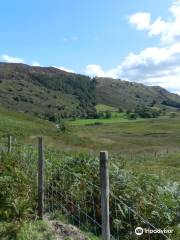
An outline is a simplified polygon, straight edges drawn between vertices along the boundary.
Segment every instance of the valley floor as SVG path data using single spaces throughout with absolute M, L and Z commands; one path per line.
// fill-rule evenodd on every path
M 147 171 L 150 173 L 156 173 L 176 179 L 180 172 L 180 163 L 179 159 L 180 153 L 180 117 L 178 114 L 175 118 L 163 117 L 155 119 L 137 120 L 130 120 L 124 119 L 124 123 L 121 119 L 116 122 L 112 119 L 103 120 L 100 124 L 93 124 L 96 120 L 78 120 L 74 122 L 67 122 L 67 128 L 65 132 L 60 131 L 55 124 L 26 115 L 7 111 L 0 108 L 0 136 L 12 135 L 20 141 L 37 145 L 37 136 L 43 136 L 45 145 L 60 150 L 64 150 L 70 152 L 87 152 L 98 155 L 100 150 L 108 150 L 111 157 L 121 155 L 126 168 L 136 171 Z M 145 158 L 140 165 L 139 163 L 138 156 Z M 157 161 L 157 156 L 161 156 L 161 161 Z M 134 159 L 133 161 L 129 159 Z
M 123 197 L 127 199 L 128 204 L 132 204 L 132 208 L 136 207 L 145 212 L 141 213 L 148 219 L 152 220 L 156 225 L 161 224 L 161 222 L 156 221 L 156 216 L 149 213 L 149 205 L 148 201 L 151 200 L 152 212 L 156 205 L 158 210 L 152 214 L 156 214 L 160 213 L 159 218 L 162 221 L 162 227 L 168 223 L 172 228 L 175 220 L 175 225 L 177 225 L 177 216 L 179 209 L 178 201 L 179 197 L 180 155 L 180 118 L 178 115 L 173 118 L 168 117 L 144 120 L 139 121 L 135 120 L 116 122 L 103 122 L 100 124 L 89 123 L 84 125 L 85 120 L 79 120 L 79 124 L 66 123 L 65 131 L 61 131 L 54 123 L 42 120 L 22 114 L 15 113 L 0 109 L 0 135 L 2 142 L 7 141 L 7 135 L 11 135 L 14 142 L 30 144 L 37 146 L 37 137 L 42 135 L 46 149 L 53 149 L 54 153 L 54 164 L 60 164 L 60 159 L 56 157 L 56 151 L 62 152 L 62 164 L 69 166 L 68 159 L 72 160 L 72 172 L 78 171 L 79 176 L 83 176 L 90 173 L 86 165 L 89 158 L 92 161 L 90 167 L 95 161 L 98 167 L 98 162 L 99 151 L 106 149 L 109 153 L 110 160 L 117 182 L 114 186 L 114 190 L 123 194 Z M 18 239 L 25 240 L 24 235 L 30 229 L 35 231 L 34 236 L 38 236 L 40 240 L 43 239 L 57 239 L 57 233 L 61 239 L 67 239 L 72 237 L 73 232 L 66 226 L 53 220 L 48 222 L 49 228 L 46 223 L 41 223 L 35 222 L 31 224 L 24 222 L 22 232 L 18 233 L 24 237 Z M 17 178 L 21 177 L 28 178 L 24 175 L 24 168 L 17 169 L 14 174 L 13 160 L 19 162 L 19 158 L 15 159 L 15 155 L 8 156 L 2 155 L 4 158 L 4 168 L 7 168 L 7 176 L 17 174 Z M 73 161 L 78 159 L 85 162 L 85 167 L 81 164 L 76 166 Z M 80 234 L 78 239 L 87 239 L 85 235 L 75 231 L 74 235 Z M 173 239 L 178 239 L 179 229 L 174 227 L 177 236 Z M 163 203 L 167 208 L 163 210 L 159 207 Z M 5 228 L 0 221 L 0 230 Z M 17 185 L 21 187 L 21 178 Z M 131 187 L 138 188 L 133 192 Z M 37 157 L 33 158 L 33 154 L 31 159 L 36 161 Z M 94 175 L 90 177 L 97 180 Z M 2 185 L 7 182 L 0 181 Z M 29 178 L 24 183 L 28 184 Z M 42 229 L 47 229 L 43 234 Z M 17 199 L 20 197 L 17 191 Z M 165 194 L 167 189 L 169 195 Z M 125 183 L 125 188 L 121 185 Z M 23 189 L 25 195 L 26 197 L 26 191 Z M 25 154 L 20 155 L 24 158 Z M 21 175 L 18 171 L 22 171 Z M 131 198 L 134 198 L 132 203 Z M 39 234 L 37 228 L 40 230 Z M 9 161 L 10 167 L 8 166 Z

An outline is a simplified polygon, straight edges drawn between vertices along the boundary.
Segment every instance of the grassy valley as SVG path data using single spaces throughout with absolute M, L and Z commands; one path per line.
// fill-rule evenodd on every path
M 68 118 L 72 119 L 79 118 L 97 118 L 97 111 L 95 108 L 96 104 L 108 106 L 112 108 L 120 108 L 125 111 L 134 111 L 138 106 L 151 107 L 157 107 L 164 111 L 175 111 L 180 108 L 180 98 L 178 95 L 170 93 L 164 89 L 159 87 L 150 87 L 140 84 L 124 81 L 106 78 L 97 78 L 91 79 L 88 77 L 80 74 L 70 73 L 51 67 L 34 67 L 23 64 L 16 64 L 0 63 L 0 106 L 13 111 L 22 112 L 55 122 L 58 118 Z
M 25 65 L 6 65 L 6 72 L 1 64 L 0 103 L 1 103 L 0 114 L 1 159 L 0 168 L 0 186 L 2 190 L 0 194 L 0 237 L 4 240 L 24 240 L 45 239 L 54 240 L 56 236 L 48 223 L 59 220 L 76 225 L 84 231 L 88 239 L 99 239 L 100 233 L 91 222 L 87 222 L 86 229 L 71 215 L 80 216 L 82 221 L 87 221 L 82 212 L 79 215 L 79 208 L 75 209 L 75 205 L 81 206 L 82 211 L 86 211 L 91 218 L 95 218 L 100 224 L 100 211 L 99 192 L 91 186 L 99 186 L 99 151 L 104 150 L 109 151 L 110 167 L 110 179 L 111 193 L 121 200 L 158 228 L 165 228 L 173 230 L 172 240 L 178 240 L 180 235 L 179 222 L 180 191 L 179 187 L 180 163 L 180 128 L 179 97 L 159 88 L 133 84 L 110 79 L 106 86 L 107 79 L 92 80 L 83 76 L 67 73 L 51 68 L 31 68 Z M 46 191 L 50 191 L 46 197 L 46 208 L 50 221 L 37 221 L 37 151 L 37 136 L 43 136 L 45 144 L 46 173 Z M 142 222 L 123 204 L 117 205 L 110 198 L 111 216 L 111 227 L 113 235 L 118 230 L 120 239 L 129 239 L 129 232 Z M 14 144 L 12 153 L 8 153 L 4 150 L 7 143 L 7 135 L 12 135 Z M 62 210 L 56 206 L 61 201 L 69 211 Z M 26 96 L 34 98 L 31 102 L 22 100 Z M 67 106 L 57 112 L 57 104 Z M 71 195 L 70 203 L 61 197 Z M 139 97 L 134 98 L 138 93 Z M 113 84 L 117 84 L 116 89 Z
M 169 115 L 164 119 L 148 119 L 137 122 L 133 120 L 128 120 L 123 123 L 111 123 L 99 125 L 84 125 L 68 126 L 67 131 L 62 132 L 51 123 L 24 115 L 0 110 L 5 119 L 13 119 L 14 124 L 11 123 L 11 129 L 12 133 L 17 134 L 17 124 L 25 124 L 28 130 L 28 125 L 35 121 L 37 125 L 32 125 L 29 130 L 24 131 L 24 135 L 20 134 L 21 138 L 17 137 L 18 142 L 23 146 L 24 142 L 33 144 L 36 147 L 30 151 L 26 148 L 14 149 L 12 154 L 1 155 L 1 166 L 4 170 L 0 180 L 0 186 L 8 186 L 13 181 L 13 188 L 9 187 L 8 196 L 5 190 L 1 194 L 4 204 L 2 205 L 7 211 L 6 215 L 1 211 L 0 234 L 12 236 L 17 236 L 11 239 L 23 239 L 28 236 L 27 239 L 32 240 L 33 235 L 40 240 L 46 237 L 49 239 L 54 239 L 53 233 L 46 223 L 33 221 L 34 215 L 34 208 L 36 204 L 35 183 L 36 179 L 31 177 L 34 171 L 29 171 L 37 168 L 37 151 L 35 150 L 37 145 L 37 135 L 43 134 L 46 147 L 46 164 L 48 181 L 52 180 L 54 186 L 60 180 L 50 179 L 58 174 L 59 169 L 63 169 L 60 182 L 61 184 L 56 191 L 64 191 L 72 194 L 71 200 L 75 203 L 83 204 L 80 199 L 86 196 L 88 205 L 90 203 L 87 188 L 89 188 L 89 183 L 98 184 L 99 175 L 98 171 L 99 165 L 98 159 L 99 151 L 104 149 L 109 151 L 110 161 L 110 177 L 111 191 L 125 199 L 126 203 L 159 228 L 164 227 L 170 229 L 174 229 L 173 239 L 178 240 L 179 232 L 177 225 L 178 221 L 179 203 L 179 192 L 178 188 L 179 184 L 180 164 L 179 160 L 180 144 L 180 126 L 179 115 L 172 119 Z M 122 232 L 124 239 L 129 239 L 128 230 L 129 214 L 122 205 L 121 213 L 119 219 L 123 218 L 123 222 L 119 226 L 126 228 Z M 59 217 L 62 221 L 64 217 L 58 211 L 51 218 L 57 220 Z M 9 128 L 5 125 L 1 119 L 0 133 Z M 53 203 L 57 201 L 57 195 L 52 192 L 53 199 Z M 99 203 L 97 198 L 96 210 L 99 217 Z M 69 174 L 69 170 L 76 175 L 74 179 Z M 68 217 L 67 223 L 73 223 L 71 218 Z M 112 231 L 115 231 L 116 227 L 112 222 Z M 98 195 L 95 190 L 93 196 L 96 199 Z M 91 235 L 90 239 L 98 239 Z M 21 189 L 21 195 L 19 195 L 19 189 Z M 113 208 L 113 201 L 110 206 Z M 8 178 L 8 182 L 3 180 Z M 9 203 L 7 207 L 5 201 Z M 75 210 L 71 210 L 72 215 Z M 15 203 L 16 208 L 12 207 Z M 88 224 L 90 232 L 91 227 Z

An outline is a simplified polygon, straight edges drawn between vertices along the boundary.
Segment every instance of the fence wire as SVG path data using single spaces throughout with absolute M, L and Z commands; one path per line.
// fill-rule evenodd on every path
M 94 179 L 87 179 L 81 174 L 74 172 L 74 170 L 67 166 L 71 163 L 72 159 L 71 158 L 67 159 L 66 168 L 62 166 L 59 168 L 55 167 L 48 170 L 46 174 L 45 191 L 45 204 L 47 212 L 51 213 L 58 210 L 63 215 L 67 215 L 72 221 L 72 223 L 86 230 L 90 230 L 94 235 L 99 236 L 101 235 L 101 208 L 100 204 L 101 200 L 100 186 L 93 183 Z M 146 220 L 139 214 L 135 210 L 131 208 L 123 201 L 111 193 L 110 194 L 110 219 L 111 239 L 118 239 L 116 240 L 125 239 L 129 239 L 130 240 L 137 239 L 137 235 L 135 233 L 135 228 L 139 226 L 145 229 L 154 230 L 158 230 L 155 226 Z M 166 235 L 162 233 L 158 234 L 152 234 L 148 233 L 141 237 L 141 239 L 148 239 L 152 240 L 159 239 L 169 239 Z M 61 156 L 57 152 L 54 156 L 61 161 Z M 97 167 L 94 171 L 94 178 L 98 175 Z M 75 164 L 83 164 L 81 162 Z M 89 171 L 93 171 L 90 168 Z M 83 165 L 80 166 L 83 168 Z
M 94 163 L 93 168 L 85 166 L 85 171 L 89 171 L 91 178 L 87 179 L 85 174 L 77 172 L 74 172 L 74 168 L 71 168 L 72 164 L 77 164 L 77 168 L 80 167 L 83 169 L 83 161 L 79 160 L 75 160 L 67 155 L 64 161 L 65 152 L 61 154 L 59 151 L 47 150 L 45 153 L 45 212 L 48 214 L 56 213 L 63 216 L 65 215 L 72 224 L 92 233 L 97 236 L 101 236 L 101 207 L 100 205 L 101 201 L 100 184 L 98 179 L 99 175 L 97 167 L 98 165 Z M 110 196 L 110 219 L 111 239 L 124 240 L 128 239 L 131 240 L 137 239 L 135 232 L 135 227 L 141 227 L 144 229 L 158 230 L 155 226 L 145 219 L 133 209 L 126 204 L 125 201 L 116 196 L 111 191 Z M 38 152 L 36 147 L 31 145 L 18 144 L 15 140 L 12 144 L 12 151 L 14 150 L 18 151 L 21 157 L 19 159 L 19 166 L 25 170 L 32 178 L 37 178 L 37 166 Z M 144 240 L 148 239 L 152 240 L 159 239 L 169 239 L 164 233 L 156 234 L 149 234 L 147 233 L 140 237 Z M 1 152 L 4 152 L 8 151 L 8 145 L 4 138 L 0 143 Z M 67 162 L 63 168 L 63 161 Z

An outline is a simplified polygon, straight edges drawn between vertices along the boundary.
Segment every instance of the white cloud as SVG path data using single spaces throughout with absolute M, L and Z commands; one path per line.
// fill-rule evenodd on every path
M 24 63 L 24 60 L 21 58 L 13 57 L 5 54 L 1 56 L 1 58 L 4 62 L 11 63 Z
M 150 36 L 154 36 L 156 35 L 160 37 L 159 41 L 160 45 L 158 46 L 143 49 L 140 53 L 129 53 L 124 60 L 124 61 L 114 68 L 106 71 L 102 69 L 101 65 L 88 65 L 85 70 L 85 73 L 91 76 L 106 77 L 118 78 L 142 83 L 149 85 L 158 85 L 163 87 L 169 90 L 180 94 L 180 26 L 180 1 L 175 1 L 170 8 L 170 12 L 172 13 L 172 17 L 169 21 L 164 21 L 160 16 L 153 22 L 151 21 L 151 17 L 150 13 L 137 13 L 129 17 L 128 18 L 129 23 L 135 25 L 138 30 L 147 30 Z M 161 45 L 162 41 L 164 45 Z
M 85 70 L 85 73 L 92 77 L 92 76 L 117 78 L 143 83 L 149 85 L 158 85 L 167 88 L 172 91 L 180 93 L 180 43 L 176 43 L 171 46 L 163 47 L 159 47 L 147 48 L 143 50 L 137 54 L 131 53 L 126 57 L 122 63 L 115 68 L 110 70 L 104 71 L 100 65 L 88 65 Z
M 76 72 L 75 71 L 71 69 L 65 68 L 61 66 L 60 67 L 54 66 L 53 67 L 58 69 L 64 71 L 72 73 Z
M 101 77 L 105 77 L 106 75 L 104 71 L 102 69 L 100 65 L 90 64 L 92 65 L 87 65 L 85 71 L 86 74 L 92 77 L 96 77 L 94 76 Z
M 32 66 L 41 66 L 39 62 L 35 60 L 34 62 L 33 60 Z
M 180 64 L 179 66 L 180 58 L 180 43 L 177 43 L 170 46 L 158 48 L 158 47 L 151 48 L 147 48 L 142 51 L 138 54 L 130 53 L 119 67 L 119 73 L 120 77 L 131 81 L 135 81 L 143 83 L 150 85 L 159 85 L 168 89 L 176 92 L 180 92 Z
M 116 78 L 118 77 L 117 72 L 117 70 L 116 69 L 112 69 L 108 71 L 104 71 L 101 67 L 100 65 L 92 64 L 91 65 L 87 65 L 84 72 L 91 77 L 105 77 Z
M 180 1 L 176 0 L 169 9 L 170 14 L 171 12 L 171 16 L 170 18 L 166 20 L 162 20 L 162 17 L 158 17 L 155 21 L 152 21 L 152 18 L 150 13 L 136 13 L 128 17 L 129 23 L 135 25 L 135 27 L 139 30 L 147 30 L 150 37 L 151 36 L 160 36 L 161 38 L 161 43 L 165 44 L 178 42 L 180 39 Z
M 128 17 L 129 23 L 130 23 L 136 26 L 138 30 L 144 30 L 149 28 L 151 17 L 150 13 L 145 13 L 145 12 L 143 13 L 137 13 L 132 15 Z

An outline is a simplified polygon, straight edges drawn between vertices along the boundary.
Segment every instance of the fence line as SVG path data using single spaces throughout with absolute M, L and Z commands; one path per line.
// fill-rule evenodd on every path
M 122 220 L 123 214 L 120 208 L 120 204 L 127 208 L 128 213 L 129 239 L 133 239 L 134 235 L 133 223 L 138 221 L 136 220 L 137 216 L 141 221 L 146 226 L 152 229 L 157 230 L 155 226 L 146 220 L 138 213 L 119 198 L 109 191 L 108 161 L 108 156 L 106 152 L 101 152 L 100 157 L 100 175 L 101 177 L 100 186 L 88 181 L 70 170 L 65 168 L 57 169 L 56 166 L 50 166 L 53 168 L 47 169 L 50 162 L 43 158 L 47 153 L 43 148 L 42 138 L 38 138 L 38 150 L 34 156 L 38 161 L 38 215 L 41 220 L 44 212 L 52 213 L 58 210 L 64 215 L 64 214 L 68 216 L 72 219 L 73 223 L 87 230 L 91 229 L 94 234 L 98 236 L 102 233 L 103 240 L 116 239 L 121 239 L 123 232 L 118 221 Z M 12 137 L 8 136 L 8 146 L 7 151 L 10 153 L 13 149 Z M 16 143 L 14 146 L 20 147 L 26 149 L 35 149 L 32 145 L 20 145 Z M 79 189 L 83 196 L 75 196 Z M 165 234 L 161 233 L 161 236 L 165 239 L 169 239 Z M 113 212 L 116 218 L 115 220 L 110 217 Z M 90 191 L 85 188 L 90 185 Z M 55 152 L 56 157 L 61 156 Z M 73 193 L 72 189 L 78 190 L 74 192 Z M 44 163 L 47 168 L 44 169 Z M 111 235 L 110 232 L 110 224 L 111 226 Z M 151 239 L 151 235 L 147 236 Z M 101 203 L 101 211 L 100 208 L 100 201 Z M 108 208 L 110 203 L 110 209 Z
M 103 240 L 110 240 L 110 229 L 109 210 L 109 175 L 108 156 L 108 152 L 105 152 L 101 151 L 100 154 L 100 173 L 101 191 L 101 209 L 102 227 L 102 236 Z
M 39 219 L 43 220 L 44 208 L 44 149 L 42 137 L 39 137 L 38 140 L 38 215 Z

